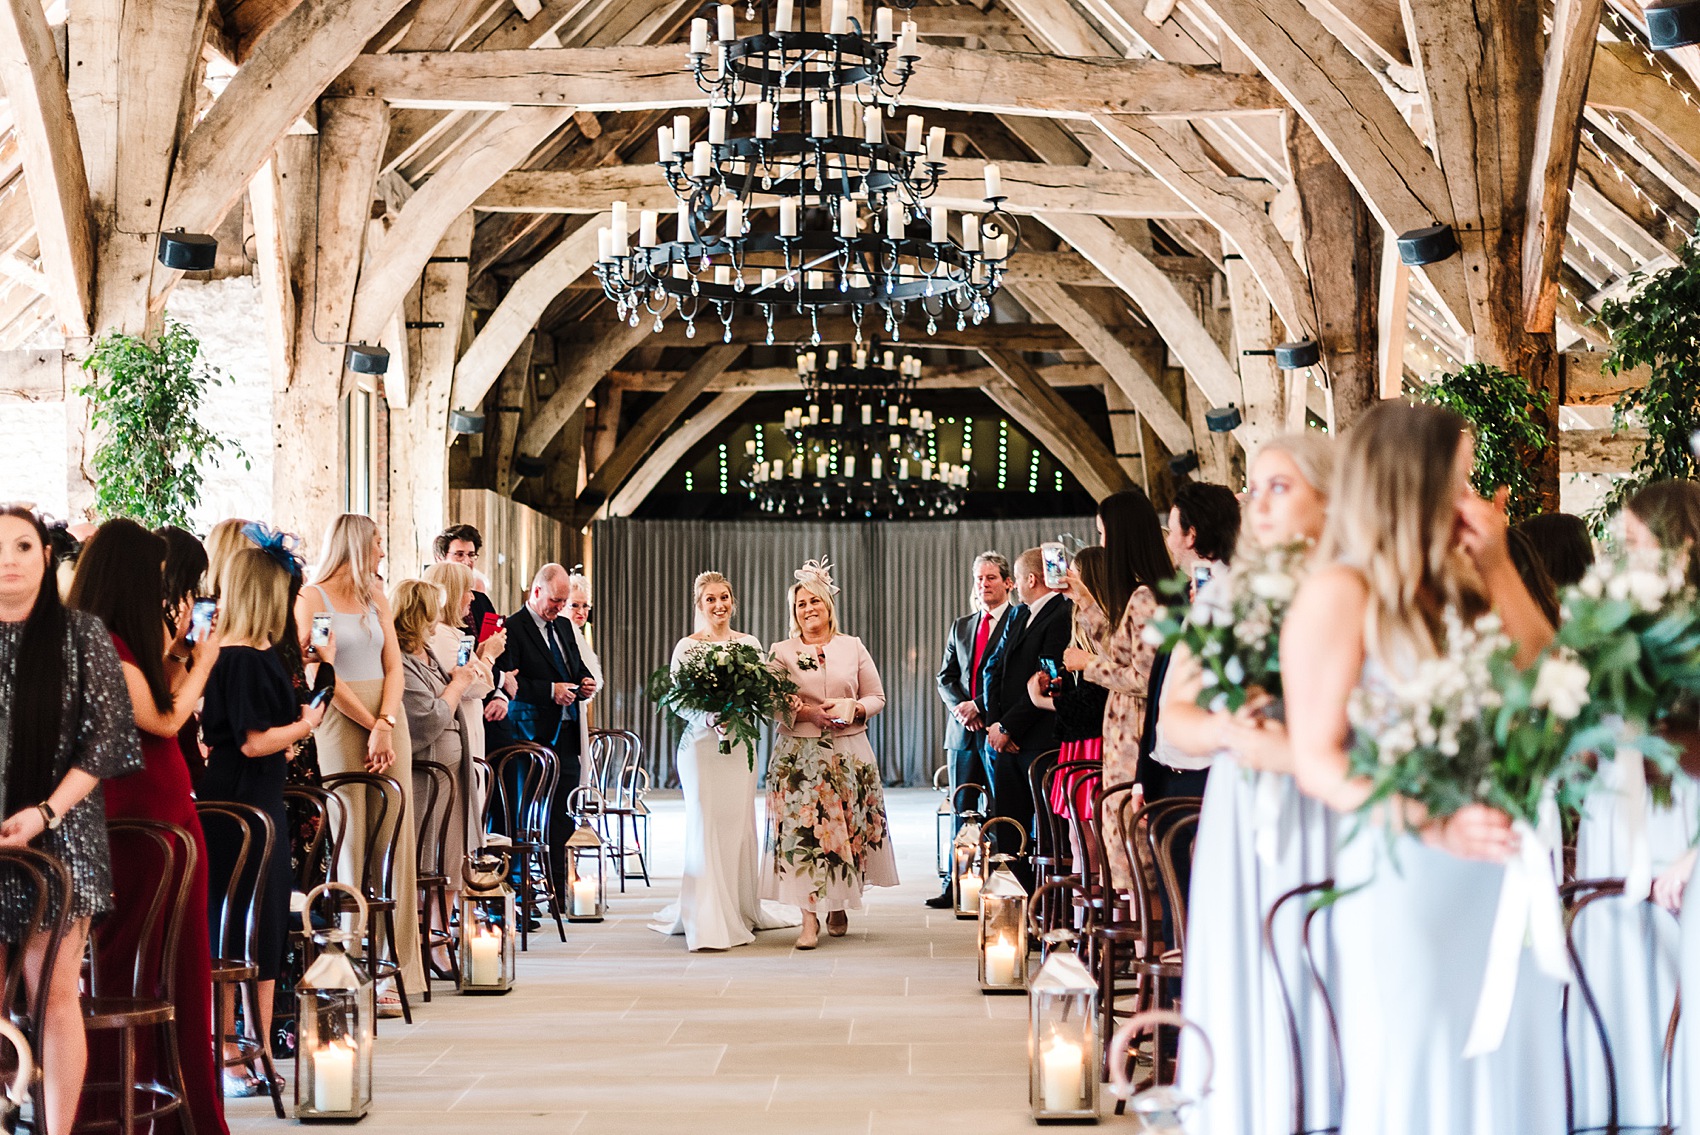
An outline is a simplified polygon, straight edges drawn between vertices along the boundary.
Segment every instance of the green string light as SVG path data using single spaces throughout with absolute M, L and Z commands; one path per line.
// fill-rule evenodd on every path
M 728 447 L 724 442 L 718 446 L 719 456 L 719 494 L 726 495 L 729 491 L 729 468 Z
M 998 456 L 997 477 L 999 490 L 1007 489 L 1008 467 L 1008 438 L 1009 428 L 1007 420 L 1000 420 L 998 448 Z

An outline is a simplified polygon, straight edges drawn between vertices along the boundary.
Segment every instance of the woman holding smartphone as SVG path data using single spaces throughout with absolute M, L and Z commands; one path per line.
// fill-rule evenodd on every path
M 465 690 L 457 711 L 466 751 L 463 763 L 456 771 L 460 778 L 457 791 L 468 848 L 476 847 L 481 839 L 485 799 L 476 774 L 476 762 L 487 754 L 485 698 L 495 692 L 493 663 L 506 650 L 507 634 L 504 626 L 476 645 L 471 657 L 488 671 Z M 457 562 L 447 561 L 434 564 L 424 573 L 424 580 L 441 588 L 444 596 L 440 614 L 426 638 L 427 647 L 439 668 L 447 673 L 464 664 L 461 656 L 474 636 L 465 631 L 474 603 L 475 577 L 471 569 Z M 458 860 L 450 860 L 450 879 L 458 878 Z

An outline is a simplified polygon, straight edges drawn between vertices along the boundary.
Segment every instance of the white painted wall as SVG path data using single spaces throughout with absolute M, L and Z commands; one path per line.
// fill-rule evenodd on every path
M 31 503 L 55 517 L 65 517 L 67 506 L 66 450 L 67 438 L 65 405 L 59 402 L 8 402 L 0 406 L 0 500 Z

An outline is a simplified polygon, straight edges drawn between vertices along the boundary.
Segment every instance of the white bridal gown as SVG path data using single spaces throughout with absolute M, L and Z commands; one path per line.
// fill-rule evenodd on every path
M 701 714 L 686 714 L 687 728 L 675 756 L 686 808 L 685 854 L 679 901 L 663 909 L 649 928 L 670 935 L 684 934 L 688 950 L 724 950 L 754 942 L 754 931 L 800 926 L 800 912 L 759 898 L 760 853 L 755 804 L 758 777 L 741 745 L 728 754 L 719 751 L 721 738 Z M 676 670 L 687 653 L 705 642 L 687 636 L 675 646 L 670 665 Z M 761 649 L 758 639 L 740 633 L 729 641 Z

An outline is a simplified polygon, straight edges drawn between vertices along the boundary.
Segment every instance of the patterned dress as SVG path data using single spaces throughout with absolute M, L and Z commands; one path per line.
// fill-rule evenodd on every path
M 897 886 L 896 862 L 890 840 L 877 761 L 867 740 L 865 720 L 882 711 L 886 700 L 876 667 L 860 639 L 838 634 L 823 646 L 807 646 L 796 637 L 774 645 L 772 655 L 787 667 L 805 705 L 816 707 L 831 699 L 856 698 L 864 709 L 864 723 L 823 736 L 818 725 L 781 726 L 768 769 L 768 829 L 762 897 L 815 912 L 860 909 L 864 886 Z
M 1103 653 L 1088 664 L 1082 674 L 1087 681 L 1109 690 L 1102 729 L 1103 782 L 1106 786 L 1134 780 L 1138 765 L 1150 676 L 1157 649 L 1142 637 L 1147 622 L 1158 607 L 1154 593 L 1143 585 L 1134 591 Z M 1101 820 L 1113 879 L 1117 886 L 1131 886 L 1132 878 L 1117 808 L 1112 806 Z M 1108 618 L 1097 604 L 1088 600 L 1077 605 L 1076 616 L 1083 634 L 1095 641 L 1104 641 Z

